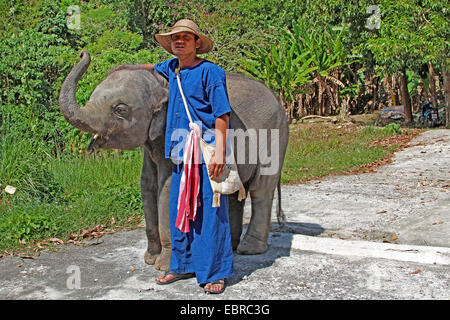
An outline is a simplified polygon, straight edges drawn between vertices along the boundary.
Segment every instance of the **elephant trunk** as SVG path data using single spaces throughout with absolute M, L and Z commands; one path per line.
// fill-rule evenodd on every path
M 87 117 L 80 106 L 77 104 L 75 95 L 78 82 L 89 66 L 91 58 L 88 52 L 84 50 L 80 54 L 81 61 L 74 67 L 66 78 L 61 88 L 59 99 L 59 103 L 60 109 L 67 121 L 80 130 L 88 132 L 95 132 L 87 122 Z

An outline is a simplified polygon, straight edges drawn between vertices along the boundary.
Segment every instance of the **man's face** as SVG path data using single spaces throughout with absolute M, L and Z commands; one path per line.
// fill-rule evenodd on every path
M 189 32 L 182 32 L 171 35 L 171 48 L 174 55 L 179 56 L 187 56 L 192 54 L 196 54 L 197 47 L 200 47 L 201 41 L 200 39 L 195 40 L 195 35 Z

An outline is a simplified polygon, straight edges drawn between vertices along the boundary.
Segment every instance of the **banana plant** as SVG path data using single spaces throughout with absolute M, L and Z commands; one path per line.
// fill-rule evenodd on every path
M 339 95 L 337 90 L 333 90 L 333 84 L 341 88 L 341 89 L 346 87 L 339 79 L 332 75 L 333 72 L 346 65 L 348 65 L 356 61 L 348 55 L 342 41 L 346 29 L 342 27 L 333 28 L 329 26 L 323 26 L 319 27 L 308 24 L 306 21 L 299 20 L 293 22 L 293 29 L 292 38 L 296 45 L 299 52 L 311 52 L 312 65 L 316 67 L 313 77 L 313 82 L 318 84 L 319 91 L 318 101 L 319 105 L 319 114 L 322 114 L 323 104 L 323 96 L 326 92 L 333 107 L 336 111 L 339 100 Z M 336 92 L 336 99 L 333 95 L 333 91 Z
M 289 119 L 293 118 L 296 98 L 298 94 L 304 92 L 301 88 L 312 80 L 311 75 L 317 68 L 313 66 L 310 52 L 306 51 L 300 53 L 297 49 L 296 43 L 291 41 L 292 38 L 286 33 L 282 33 L 279 41 L 277 44 L 273 42 L 269 50 L 259 47 L 254 47 L 254 52 L 244 51 L 247 58 L 242 60 L 241 62 L 245 70 L 255 77 L 265 82 L 268 87 L 278 92 Z

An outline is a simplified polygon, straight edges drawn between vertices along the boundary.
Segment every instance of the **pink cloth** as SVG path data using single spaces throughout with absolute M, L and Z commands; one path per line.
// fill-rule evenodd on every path
M 189 123 L 190 130 L 183 154 L 183 164 L 184 168 L 181 179 L 180 184 L 177 208 L 178 212 L 175 226 L 182 232 L 186 233 L 190 231 L 189 226 L 189 220 L 195 221 L 197 209 L 200 204 L 199 193 L 200 189 L 199 162 L 199 140 L 201 137 L 201 128 L 195 123 Z

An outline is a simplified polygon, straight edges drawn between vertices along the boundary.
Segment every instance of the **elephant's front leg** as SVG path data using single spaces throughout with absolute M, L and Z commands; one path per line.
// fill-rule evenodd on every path
M 158 164 L 158 205 L 159 227 L 159 232 L 162 249 L 160 254 L 155 263 L 155 268 L 161 270 L 169 270 L 170 265 L 171 251 L 170 225 L 169 216 L 169 200 L 171 179 L 172 167 L 172 161 L 165 159 Z
M 146 224 L 146 233 L 148 240 L 148 247 L 144 255 L 144 259 L 147 264 L 155 264 L 156 260 L 161 252 L 161 244 L 159 230 L 159 222 L 157 206 L 158 185 L 157 182 L 157 172 L 156 167 L 151 158 L 148 150 L 144 148 L 144 157 L 141 178 L 141 193 L 145 218 Z

